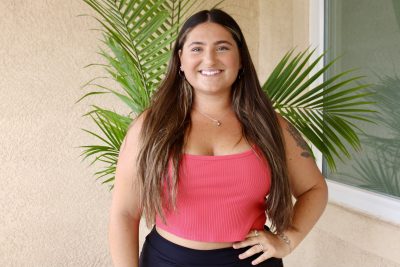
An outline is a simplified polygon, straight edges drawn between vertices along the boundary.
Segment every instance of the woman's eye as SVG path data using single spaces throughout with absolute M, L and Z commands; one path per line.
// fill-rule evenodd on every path
M 199 47 L 195 47 L 190 50 L 193 52 L 197 52 L 201 51 L 201 48 Z
M 224 51 L 229 50 L 229 48 L 225 46 L 220 46 L 222 47 L 218 47 L 217 50 L 220 51 Z

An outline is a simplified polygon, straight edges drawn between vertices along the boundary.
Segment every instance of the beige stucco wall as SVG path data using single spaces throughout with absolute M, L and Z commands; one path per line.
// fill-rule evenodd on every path
M 95 169 L 87 167 L 88 162 L 80 162 L 78 145 L 90 144 L 94 140 L 79 128 L 95 129 L 90 120 L 80 117 L 89 109 L 88 105 L 94 103 L 124 111 L 119 101 L 111 97 L 94 98 L 78 104 L 73 104 L 84 92 L 80 87 L 92 78 L 104 74 L 100 69 L 82 67 L 103 60 L 96 54 L 99 44 L 99 33 L 88 30 L 98 26 L 93 19 L 76 16 L 91 11 L 82 1 L 12 0 L 0 2 L 0 133 L 0 180 L 0 266 L 111 266 L 108 250 L 107 237 L 108 211 L 111 198 L 108 188 L 95 181 L 92 175 Z M 400 259 L 397 253 L 400 249 L 400 228 L 334 205 L 329 205 L 318 225 L 295 252 L 285 260 L 287 266 L 400 266 Z M 308 4 L 306 0 L 227 0 L 223 7 L 236 18 L 244 31 L 256 66 L 262 81 L 285 52 L 295 46 L 305 48 L 308 43 Z M 142 228 L 142 240 L 148 230 Z
M 258 57 L 259 65 L 258 72 L 261 82 L 264 82 L 273 69 L 283 56 L 291 49 L 296 48 L 296 51 L 301 51 L 307 48 L 309 39 L 308 26 L 308 0 L 259 0 L 259 58 Z
M 79 155 L 81 151 L 78 146 L 90 143 L 92 139 L 79 128 L 93 128 L 89 120 L 81 118 L 82 114 L 89 110 L 88 104 L 73 104 L 85 92 L 79 89 L 84 83 L 101 73 L 92 69 L 82 69 L 85 65 L 98 61 L 99 56 L 95 53 L 99 44 L 97 33 L 88 29 L 95 27 L 93 20 L 76 15 L 90 11 L 81 1 L 11 0 L 0 2 L 0 100 L 0 182 L 0 266 L 109 266 L 111 262 L 108 255 L 106 233 L 108 216 L 107 211 L 110 201 L 110 194 L 107 188 L 94 180 L 92 174 L 94 170 L 87 167 L 88 162 L 81 163 Z M 103 100 L 111 105 L 117 103 L 111 99 Z

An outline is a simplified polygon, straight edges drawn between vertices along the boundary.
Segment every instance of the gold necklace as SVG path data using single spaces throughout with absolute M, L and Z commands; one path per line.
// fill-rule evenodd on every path
M 193 109 L 199 112 L 200 114 L 216 123 L 216 124 L 219 128 L 222 124 L 221 119 L 225 117 L 225 116 L 230 110 L 227 111 L 220 119 L 216 119 L 212 117 L 207 114 L 203 113 L 200 111 L 196 109 Z

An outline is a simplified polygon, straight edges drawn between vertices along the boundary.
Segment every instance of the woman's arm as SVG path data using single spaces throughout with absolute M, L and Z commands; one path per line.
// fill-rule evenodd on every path
M 257 231 L 251 230 L 244 241 L 232 244 L 234 248 L 250 247 L 247 251 L 239 255 L 239 258 L 243 259 L 251 256 L 257 253 L 263 252 L 258 258 L 253 261 L 253 264 L 258 264 L 272 257 L 282 258 L 289 254 L 306 236 L 315 224 L 323 212 L 327 203 L 327 197 L 328 193 L 326 183 L 313 158 L 304 140 L 296 129 L 289 123 L 278 114 L 278 119 L 283 133 L 288 172 L 289 180 L 292 193 L 296 200 L 294 207 L 294 213 L 291 227 L 282 233 L 282 237 L 266 231 L 258 233 Z
M 109 231 L 109 245 L 114 267 L 137 267 L 139 255 L 139 226 L 141 215 L 139 204 L 139 192 L 136 171 L 136 159 L 138 152 L 138 143 L 142 120 L 141 115 L 132 125 L 128 131 L 120 150 L 116 171 L 110 214 Z
M 318 168 L 313 157 L 309 151 L 306 143 L 299 132 L 289 123 L 278 114 L 278 119 L 281 126 L 284 138 L 289 179 L 291 189 L 293 195 L 296 199 L 294 207 L 294 215 L 292 224 L 290 229 L 286 230 L 283 234 L 287 236 L 290 241 L 290 250 L 292 250 L 302 241 L 312 228 L 322 214 L 326 206 L 328 193 L 327 186 L 324 178 Z

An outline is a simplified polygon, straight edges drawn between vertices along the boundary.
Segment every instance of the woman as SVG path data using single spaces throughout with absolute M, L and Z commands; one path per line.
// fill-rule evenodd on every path
M 143 267 L 180 266 L 283 266 L 281 259 L 293 251 L 317 221 L 326 206 L 327 198 L 326 184 L 307 148 L 306 144 L 297 130 L 275 112 L 270 101 L 262 91 L 243 35 L 237 23 L 227 13 L 214 9 L 196 13 L 185 22 L 176 41 L 166 76 L 153 98 L 150 107 L 134 120 L 121 147 L 116 173 L 110 220 L 110 249 L 115 266 L 139 266 Z M 138 243 L 138 227 L 143 212 L 148 225 L 156 224 L 146 238 L 139 260 Z M 271 222 L 272 232 L 265 226 L 266 214 Z M 293 207 L 292 194 L 297 200 Z

